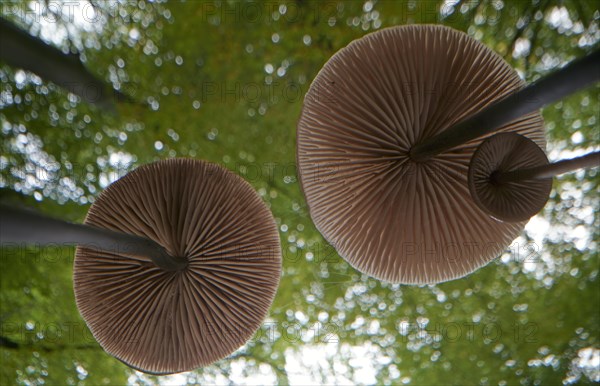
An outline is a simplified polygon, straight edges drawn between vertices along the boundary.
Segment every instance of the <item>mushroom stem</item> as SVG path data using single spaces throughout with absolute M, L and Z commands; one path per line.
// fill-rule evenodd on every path
M 550 178 L 561 174 L 583 168 L 587 168 L 600 166 L 600 150 L 583 156 L 531 168 L 514 170 L 506 172 L 495 172 L 490 177 L 492 183 L 499 184 L 511 182 L 516 182 L 526 180 Z
M 417 162 L 423 162 L 436 155 L 496 130 L 500 127 L 547 104 L 558 100 L 600 80 L 600 49 L 581 59 L 575 60 L 559 70 L 485 108 L 451 127 L 439 134 L 428 139 L 423 142 L 412 147 L 410 151 L 410 157 Z
M 181 258 L 177 259 L 169 255 L 165 249 L 157 243 L 144 237 L 112 231 L 83 224 L 76 224 L 44 216 L 29 210 L 16 209 L 5 205 L 1 205 L 0 228 L 0 245 L 7 245 L 14 243 L 36 243 L 40 245 L 65 244 L 77 244 L 83 247 L 138 256 L 147 256 L 159 267 L 167 271 L 177 271 L 187 266 L 187 261 Z

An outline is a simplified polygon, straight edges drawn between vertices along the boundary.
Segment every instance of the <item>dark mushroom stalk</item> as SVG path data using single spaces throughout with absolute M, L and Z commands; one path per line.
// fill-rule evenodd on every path
M 506 172 L 494 172 L 490 177 L 492 183 L 499 184 L 529 180 L 550 178 L 562 174 L 574 171 L 578 169 L 595 167 L 600 166 L 600 151 L 596 151 L 573 159 L 563 160 L 548 164 L 530 168 L 519 169 Z
M 418 162 L 423 162 L 436 155 L 472 140 L 493 132 L 502 126 L 522 116 L 535 111 L 547 104 L 558 100 L 600 80 L 600 49 L 581 59 L 573 61 L 561 69 L 487 107 L 440 133 L 411 148 L 410 153 L 411 159 Z
M 66 244 L 76 244 L 87 248 L 137 256 L 147 256 L 157 266 L 166 271 L 177 271 L 187 267 L 187 260 L 170 256 L 166 250 L 159 244 L 147 238 L 90 226 L 83 224 L 76 224 L 48 217 L 29 210 L 17 209 L 2 204 L 2 216 L 0 216 L 0 244 L 5 245 L 12 243 L 35 243 L 39 245 Z

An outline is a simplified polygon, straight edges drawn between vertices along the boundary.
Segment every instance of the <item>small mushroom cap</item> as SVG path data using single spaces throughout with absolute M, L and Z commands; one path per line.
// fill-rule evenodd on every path
M 548 199 L 552 186 L 552 178 L 534 179 L 520 181 L 500 183 L 493 183 L 491 177 L 493 173 L 497 172 L 501 173 L 515 170 L 531 168 L 548 164 L 548 160 L 544 152 L 536 143 L 521 135 L 514 133 L 500 133 L 486 139 L 475 152 L 471 161 L 469 169 L 469 190 L 474 201 L 482 210 L 500 221 L 511 222 L 527 221 L 544 207 Z
M 385 281 L 412 284 L 435 283 L 462 277 L 496 258 L 522 231 L 525 223 L 501 223 L 491 218 L 471 200 L 467 183 L 468 166 L 474 151 L 484 138 L 475 139 L 423 162 L 415 162 L 408 156 L 411 148 L 525 85 L 518 75 L 500 56 L 466 34 L 444 26 L 412 25 L 384 29 L 354 41 L 334 55 L 322 68 L 307 93 L 297 130 L 297 156 L 300 181 L 312 219 L 325 239 L 334 246 L 339 254 L 358 270 Z M 545 146 L 543 122 L 537 111 L 501 127 L 498 131 L 516 131 L 534 140 L 541 146 Z
M 166 249 L 170 255 L 188 259 L 189 263 L 182 271 L 170 272 L 162 270 L 147 258 L 81 248 L 77 249 L 74 266 L 74 288 L 78 308 L 94 336 L 106 351 L 130 366 L 147 373 L 166 374 L 192 370 L 207 365 L 232 353 L 247 341 L 259 327 L 266 315 L 275 295 L 281 271 L 281 253 L 277 227 L 271 213 L 251 186 L 238 176 L 218 165 L 191 159 L 170 159 L 142 166 L 110 185 L 90 208 L 85 222 L 95 226 L 142 236 L 154 240 Z

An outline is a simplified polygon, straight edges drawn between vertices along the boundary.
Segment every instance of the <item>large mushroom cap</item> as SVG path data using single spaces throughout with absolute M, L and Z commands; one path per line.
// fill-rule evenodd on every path
M 74 267 L 74 284 L 77 306 L 94 336 L 105 350 L 130 366 L 149 373 L 162 374 L 186 371 L 209 364 L 228 355 L 245 343 L 259 327 L 271 304 L 278 285 L 281 267 L 281 254 L 277 228 L 271 213 L 250 185 L 239 177 L 220 166 L 192 159 L 173 159 L 142 166 L 118 180 L 103 191 L 87 213 L 86 224 L 147 237 L 159 243 L 173 256 L 186 258 L 190 263 L 182 271 L 166 272 L 146 258 L 81 248 L 77 249 Z
M 471 161 L 469 171 L 469 186 L 472 198 L 479 207 L 491 216 L 499 220 L 512 222 L 527 221 L 542 209 L 548 200 L 552 185 L 552 178 L 534 179 L 501 183 L 494 183 L 493 174 L 536 167 L 548 164 L 548 160 L 544 152 L 536 143 L 521 135 L 514 133 L 500 133 L 486 139 L 475 152 Z
M 439 133 L 495 101 L 524 86 L 517 74 L 501 57 L 464 33 L 443 26 L 415 25 L 384 29 L 354 41 L 334 55 L 317 75 L 306 96 L 297 131 L 297 154 L 301 183 L 313 221 L 323 235 L 349 263 L 359 270 L 382 280 L 404 283 L 436 283 L 464 276 L 497 257 L 522 230 L 525 223 L 502 223 L 492 219 L 472 201 L 467 184 L 467 171 L 472 154 L 484 138 L 477 139 L 419 163 L 409 157 L 411 147 Z M 515 131 L 532 139 L 545 147 L 543 123 L 539 113 L 533 113 L 502 127 L 499 131 Z

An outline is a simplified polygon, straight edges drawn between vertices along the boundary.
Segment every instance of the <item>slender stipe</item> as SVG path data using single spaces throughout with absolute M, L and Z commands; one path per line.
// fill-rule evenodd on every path
M 147 256 L 159 267 L 167 271 L 176 271 L 184 268 L 187 264 L 186 260 L 170 256 L 164 248 L 157 243 L 147 238 L 113 231 L 81 224 L 76 224 L 48 217 L 32 211 L 14 208 L 1 204 L 0 229 L 0 244 L 7 245 L 14 243 L 26 243 L 42 245 L 71 244 L 76 244 L 83 247 L 111 252 L 141 256 Z
M 588 168 L 600 166 L 600 151 L 567 160 L 563 160 L 553 163 L 536 167 L 524 169 L 514 170 L 508 172 L 494 173 L 490 176 L 492 183 L 500 184 L 504 183 L 535 179 L 540 179 L 549 178 L 579 169 L 584 168 Z
M 573 61 L 561 69 L 487 107 L 439 134 L 434 136 L 415 146 L 410 151 L 410 156 L 414 161 L 422 162 L 436 155 L 489 133 L 518 118 L 539 109 L 545 105 L 555 101 L 595 83 L 600 80 L 600 49 L 581 59 Z

